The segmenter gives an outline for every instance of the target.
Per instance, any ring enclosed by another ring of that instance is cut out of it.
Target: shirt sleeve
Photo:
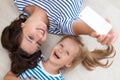
[[[69,18],[71,19],[66,19],[63,23],[61,20],[60,26],[63,27],[62,30],[63,34],[71,35],[75,35],[75,33],[73,31],[72,27],[73,21],[75,21],[79,19],[80,18]]]
[[[29,5],[34,5],[32,1],[33,0],[14,0],[15,6],[17,6],[18,10],[19,10],[20,14],[29,15],[24,11],[23,10],[24,8]]]

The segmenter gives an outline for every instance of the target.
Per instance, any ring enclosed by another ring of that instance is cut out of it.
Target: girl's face
[[[49,61],[55,65],[58,65],[60,68],[64,66],[69,67],[73,64],[72,63],[73,59],[77,56],[79,51],[79,47],[78,42],[77,44],[74,40],[67,38],[57,44],[53,49],[50,56]]]
[[[47,26],[46,24],[37,20],[34,20],[30,21],[32,20],[27,20],[24,24],[23,22],[21,27],[23,28],[23,38],[20,46],[22,49],[30,54],[31,54],[37,51],[40,47],[43,42],[45,42],[46,38],[46,34]]]

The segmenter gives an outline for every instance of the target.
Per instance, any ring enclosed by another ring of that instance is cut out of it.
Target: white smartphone
[[[111,24],[107,22],[104,18],[97,13],[91,8],[88,6],[86,6],[81,13],[80,12],[79,18],[88,25],[95,31],[99,34],[102,35],[102,34],[107,35],[110,30],[111,30],[112,26]]]

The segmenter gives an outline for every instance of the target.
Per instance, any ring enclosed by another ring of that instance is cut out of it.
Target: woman
[[[19,47],[24,51],[30,54],[31,54],[37,51],[41,45],[46,39],[46,31],[47,29],[49,33],[56,34],[62,34],[75,35],[79,35],[83,34],[85,35],[89,35],[96,38],[101,44],[105,44],[108,45],[112,44],[115,40],[117,36],[117,34],[112,28],[111,31],[106,35],[99,35],[86,24],[79,19],[78,16],[79,15],[81,6],[83,2],[83,0],[79,0],[61,1],[63,0],[55,1],[43,1],[45,0],[38,1],[40,0],[36,1],[30,0],[32,1],[20,0],[15,0],[15,4],[16,4],[20,12],[28,16],[26,19],[20,16],[20,18],[12,22],[11,25],[5,28],[2,34],[2,38],[1,39],[3,47],[7,49],[16,49],[16,50],[18,49],[13,47]],[[6,44],[10,44],[9,46]],[[14,43],[13,45],[12,42]],[[12,45],[11,47],[11,43]],[[11,34],[12,33],[14,34]]]

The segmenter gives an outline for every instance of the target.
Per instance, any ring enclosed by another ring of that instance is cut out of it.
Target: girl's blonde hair
[[[68,36],[64,36],[60,41],[60,42],[67,38],[68,38],[75,41],[75,42],[79,44],[79,53],[78,54],[74,59],[72,63],[72,67],[70,69],[75,67],[77,65],[81,63],[82,63],[84,67],[88,70],[92,70],[96,67],[100,66],[101,67],[108,67],[113,63],[111,62],[110,64],[108,58],[113,58],[115,55],[115,51],[113,46],[111,45],[107,46],[107,49],[101,50],[100,49],[96,50],[90,51],[86,48],[82,42],[81,37],[79,36],[72,36],[66,35]],[[102,63],[101,61],[102,59],[106,59],[108,61],[106,63]],[[110,55],[112,55],[113,53],[113,56],[110,57]],[[64,67],[63,69],[68,69]]]

